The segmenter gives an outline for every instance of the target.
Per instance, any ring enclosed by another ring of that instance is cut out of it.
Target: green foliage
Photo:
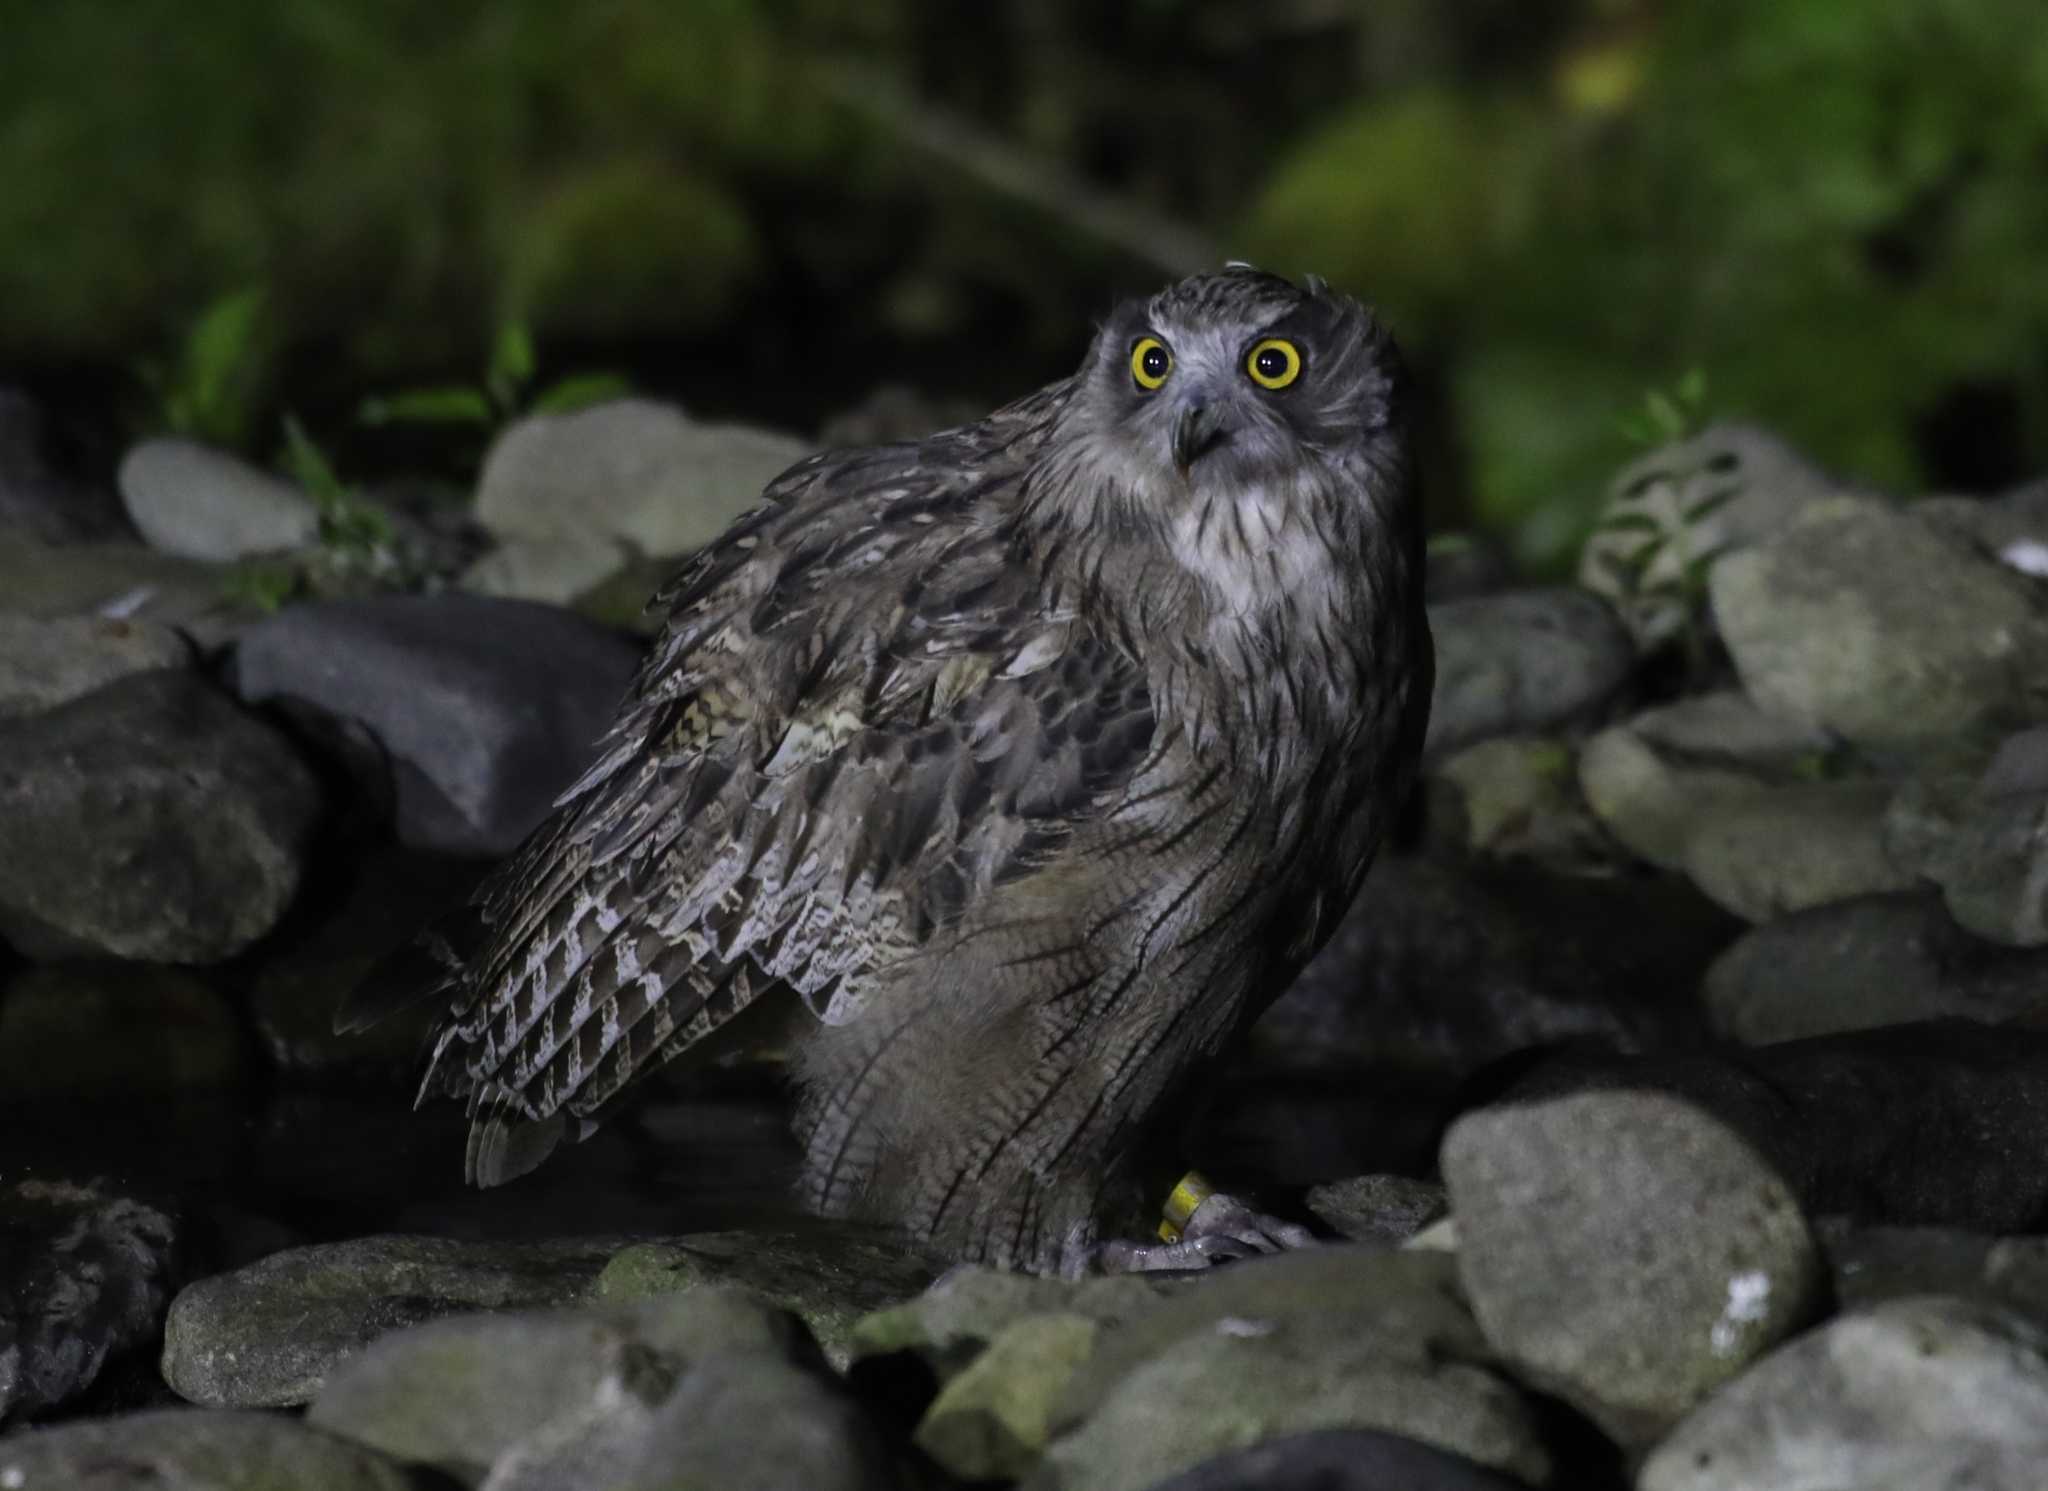
[[[357,409],[360,422],[372,426],[403,424],[494,428],[523,413],[562,414],[626,395],[632,386],[622,374],[599,372],[573,373],[529,394],[529,388],[538,371],[538,356],[531,330],[523,320],[513,318],[501,323],[479,384],[419,388],[365,398]]]
[[[309,436],[296,416],[288,414],[284,420],[285,445],[281,463],[312,499],[318,512],[319,556],[326,580],[360,581],[405,588],[421,579],[417,558],[401,540],[388,515],[341,479],[327,453]]]
[[[261,287],[248,287],[220,296],[207,305],[184,332],[172,361],[144,360],[137,371],[155,399],[159,423],[171,432],[230,448],[243,448],[252,432],[257,405],[264,392],[271,361],[271,345],[265,315],[267,295]]]
[[[1699,432],[1709,421],[1707,409],[1707,377],[1704,368],[1692,367],[1668,390],[1654,386],[1645,391],[1640,413],[1620,415],[1615,423],[1623,436],[1638,447],[1653,448],[1685,439]]]

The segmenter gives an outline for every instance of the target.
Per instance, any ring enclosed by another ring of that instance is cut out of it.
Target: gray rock
[[[0,930],[30,956],[92,954],[170,962],[209,962],[233,956],[272,928],[293,900],[320,805],[314,777],[280,736],[191,674],[161,671],[126,677],[44,714],[0,723]]]
[[[948,1271],[918,1297],[857,1321],[848,1344],[855,1360],[908,1352],[921,1356],[942,1379],[952,1376],[1012,1325],[1027,1319],[1053,1315],[1082,1318],[1104,1327],[1116,1327],[1149,1311],[1169,1288],[1153,1276],[1123,1275],[1072,1281],[1011,1273],[966,1264]]]
[[[1895,1301],[1841,1317],[1776,1352],[1697,1409],[1644,1462],[1636,1485],[1643,1491],[1800,1491],[1820,1487],[1908,1491],[1941,1486],[1989,1491],[2023,1491],[2039,1485],[2040,1467],[2048,1455],[2048,1332],[2016,1315],[1981,1303],[1933,1296]]]
[[[1605,600],[1572,586],[1507,592],[1429,606],[1429,617],[1436,648],[1436,674],[1426,751],[1433,760],[1494,735],[1543,733],[1582,720],[1605,704],[1627,680],[1635,658],[1631,641]]]
[[[180,627],[206,646],[231,634],[250,614],[236,611],[225,600],[229,569],[165,555],[132,543],[43,544],[10,535],[0,546],[0,612],[45,619],[69,616],[96,616]]]
[[[368,1452],[286,1419],[262,1413],[173,1409],[71,1423],[0,1438],[0,1486],[10,1491],[136,1491],[143,1487],[179,1491],[413,1491],[413,1480],[400,1468]]]
[[[1481,742],[1454,753],[1435,769],[1433,778],[1456,791],[1464,847],[1479,855],[1533,859],[1562,868],[1593,864],[1600,860],[1602,841],[1597,826],[1578,790],[1573,749],[1567,743],[1546,737],[1509,736]]]
[[[1448,1212],[1448,1200],[1441,1184],[1394,1175],[1379,1174],[1362,1176],[1317,1186],[1308,1193],[1305,1203],[1319,1219],[1348,1240],[1391,1247],[1400,1245]]]
[[[1774,779],[1808,777],[1836,751],[1838,745],[1824,729],[1767,713],[1739,690],[1720,690],[1686,697],[1642,712],[1629,719],[1627,728],[1659,752],[1696,764],[1727,763]]]
[[[1255,1487],[1262,1491],[1518,1491],[1527,1483],[1496,1474],[1468,1460],[1400,1436],[1357,1430],[1329,1430],[1285,1437],[1229,1453],[1152,1487],[1150,1491],[1242,1491]]]
[[[630,553],[612,538],[561,534],[548,538],[516,538],[487,551],[463,571],[458,581],[461,588],[478,594],[565,606],[614,577],[630,563]]]
[[[152,548],[164,553],[198,560],[228,562],[252,555],[292,550],[312,543],[318,537],[319,513],[309,497],[294,485],[216,449],[183,438],[155,438],[133,447],[122,460],[116,481],[132,524]]]
[[[1745,689],[1767,711],[1830,730],[1871,753],[1910,756],[2048,716],[2048,626],[2038,585],[1907,511],[1869,500],[1838,499],[1813,506],[1797,524],[1766,544],[1731,555],[1715,565],[1710,583],[1715,613]]]
[[[1917,784],[1922,794],[1893,816],[1886,826],[1893,840],[1903,842],[1916,868],[1940,885],[1949,910],[1959,924],[1982,937],[2017,948],[2048,945],[2048,728],[2036,728],[2011,736],[2002,743],[1981,775],[1949,803],[1941,803],[1942,784],[1938,779]],[[1930,833],[1927,828],[1944,815],[1950,820]],[[1905,821],[1917,809],[1922,825]]]
[[[970,1364],[945,1384],[917,1427],[914,1441],[943,1468],[964,1480],[1019,1480],[1035,1466],[1047,1446],[1055,1410],[1074,1375],[1093,1353],[1103,1325],[1084,1315],[1066,1313],[1031,1315],[1006,1326]]]
[[[0,1425],[17,1422],[71,1401],[90,1387],[107,1364],[152,1341],[169,1300],[176,1265],[177,1235],[173,1221],[160,1211],[96,1185],[29,1179],[0,1190],[0,1325]]]
[[[139,672],[186,667],[193,661],[193,647],[178,632],[154,623],[91,617],[42,620],[0,613],[0,719],[38,713],[83,695],[114,680]]]
[[[165,1381],[185,1399],[210,1406],[269,1407],[302,1404],[315,1396],[328,1376],[372,1341],[396,1330],[461,1313],[577,1303],[588,1297],[603,1266],[620,1247],[618,1240],[580,1239],[533,1243],[464,1243],[432,1237],[385,1236],[296,1249],[190,1285],[174,1299],[165,1328],[162,1369]]]
[[[765,484],[810,452],[808,444],[783,434],[741,426],[697,423],[672,406],[637,398],[614,401],[571,414],[527,417],[508,428],[493,445],[482,470],[475,508],[477,519],[500,538],[614,539],[650,555],[679,556],[703,547],[759,499]]]
[[[640,648],[631,640],[551,607],[450,593],[431,596],[392,596],[291,607],[245,634],[235,656],[235,685],[245,700],[292,700],[367,728],[392,759],[398,838],[407,848],[490,857],[511,851],[545,815],[554,799],[587,765],[639,662]]]
[[[1934,893],[1925,889],[1846,900],[1797,913],[1753,929],[1726,950],[1707,972],[1702,995],[1715,1030],[1749,1045],[1949,1017],[1996,1022],[2042,1006],[2048,982],[2048,953],[1990,945],[1958,928]]]
[[[610,1260],[595,1283],[595,1297],[606,1300],[657,1298],[716,1285],[739,1287],[797,1316],[807,1325],[834,1366],[844,1366],[850,1356],[856,1327],[865,1316],[916,1295],[930,1283],[943,1264],[893,1236],[856,1227],[822,1225],[802,1230],[705,1233],[626,1247]]]
[[[43,407],[18,389],[0,387],[0,526],[11,542],[21,539],[53,544],[119,537],[127,528],[113,494],[80,479],[62,448],[64,442]]]
[[[2038,577],[2048,577],[2048,478],[2024,484],[1990,498],[1970,496],[1931,496],[1914,503],[1913,512],[1924,520],[1952,529],[2015,570]]]
[[[1684,868],[1696,885],[1715,902],[1751,922],[1765,922],[1782,915],[1866,895],[1909,889],[1915,878],[1891,860],[1885,848],[1884,823],[1891,787],[1879,781],[1846,780],[1773,788],[1757,796],[1726,802],[1696,825],[1684,841]]]
[[[1595,531],[1581,553],[1579,583],[1612,601],[1631,634],[1646,652],[1701,622],[1694,597],[1699,568],[1781,531],[1815,503],[1843,490],[1837,481],[1769,432],[1745,425],[1721,424],[1643,455],[1620,472],[1610,486]]]
[[[22,1104],[82,1101],[116,1105],[177,1097],[231,1086],[243,1071],[243,1036],[226,996],[180,969],[112,963],[70,962],[22,969],[0,983],[0,1093]],[[149,1040],[135,1040],[137,1030],[148,1030]]]
[[[1486,1338],[1530,1379],[1574,1403],[1624,1445],[1645,1446],[1705,1396],[1810,1318],[1820,1307],[1824,1275],[1793,1191],[1736,1133],[1700,1107],[1661,1093],[1603,1090],[1468,1112],[1447,1134],[1441,1161],[1458,1227],[1460,1275]]]
[[[1061,1431],[1027,1486],[1045,1491],[1141,1487],[1260,1440],[1319,1429],[1371,1429],[1401,1434],[1541,1485],[1551,1468],[1529,1405],[1490,1366],[1491,1356],[1456,1292],[1453,1262],[1447,1256],[1334,1247],[1239,1264],[1199,1283],[1101,1342],[1070,1382],[1054,1427]]]
[[[560,1443],[589,1421],[640,1414],[667,1399],[679,1378],[710,1358],[735,1353],[815,1360],[815,1352],[795,1321],[733,1290],[710,1288],[631,1304],[570,1310],[520,1311],[439,1320],[386,1334],[331,1372],[308,1411],[307,1423],[402,1461],[424,1464],[474,1485],[510,1454],[529,1459],[538,1449]]]
[[[1685,870],[1692,836],[1703,824],[1768,792],[1767,784],[1745,769],[1672,760],[1628,724],[1603,730],[1586,742],[1578,757],[1579,786],[1587,803],[1604,828],[1638,858],[1664,869]]]

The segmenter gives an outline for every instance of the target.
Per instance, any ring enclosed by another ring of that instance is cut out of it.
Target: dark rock
[[[1917,857],[1916,867],[1941,886],[1946,905],[1959,924],[1982,937],[2018,948],[2048,945],[2048,726],[2018,733],[2002,743],[1982,773],[1953,803],[1953,821]],[[1895,824],[1895,837],[1914,837]]]
[[[1858,898],[1797,913],[1749,932],[1718,957],[1706,977],[1703,997],[1716,1030],[1745,1043],[1760,1044],[1951,1016],[1995,1022],[2048,1003],[2048,952],[2006,948],[1980,940],[1957,927],[1934,892],[1921,890]]]
[[[242,1072],[244,1055],[239,1027],[227,998],[194,976],[174,968],[81,962],[22,969],[0,985],[0,1115],[23,1114],[65,1101],[128,1104],[232,1085]]]
[[[1527,1483],[1498,1474],[1464,1458],[1405,1437],[1362,1430],[1328,1430],[1280,1438],[1228,1453],[1153,1487],[1151,1491],[1306,1491],[1520,1491]]]
[[[250,555],[292,550],[311,544],[319,534],[319,512],[302,489],[221,451],[184,438],[156,438],[133,447],[123,459],[117,476],[122,499],[132,523],[151,547],[163,553],[211,562],[229,562]]]
[[[1609,1089],[1479,1110],[1461,1117],[1444,1139],[1442,1162],[1458,1233],[1460,1275],[1486,1338],[1531,1381],[1575,1404],[1625,1446],[1647,1446],[1700,1400],[1820,1311],[1824,1280],[1819,1255],[1790,1188],[1748,1144],[1709,1112],[1666,1094]]]
[[[362,1449],[280,1417],[260,1413],[169,1409],[30,1430],[0,1439],[0,1486],[9,1491],[139,1491],[149,1487],[170,1491],[418,1491],[404,1470]]]
[[[190,642],[169,628],[151,623],[88,617],[41,620],[0,613],[0,718],[25,716],[48,710],[133,673],[188,666],[194,659]]]
[[[1816,1237],[1821,1241],[1832,1274],[1836,1301],[1844,1311],[1860,1310],[1888,1300],[1935,1294],[1993,1297],[1986,1278],[1987,1264],[1998,1240],[1981,1234],[1937,1227],[1858,1227],[1839,1218],[1826,1218],[1815,1226]]]
[[[1054,1425],[1057,1436],[1028,1486],[1073,1491],[1144,1486],[1257,1440],[1322,1429],[1369,1429],[1404,1434],[1540,1485],[1551,1467],[1530,1406],[1490,1366],[1492,1356],[1456,1292],[1454,1261],[1443,1255],[1329,1247],[1245,1262],[1207,1276],[1116,1332],[1106,1334],[1069,1383]]]
[[[1608,702],[1628,679],[1636,657],[1629,636],[1603,599],[1573,586],[1515,591],[1430,605],[1429,618],[1436,649],[1436,675],[1426,752],[1436,759],[1481,740],[1498,735],[1541,733],[1583,720]]]
[[[40,543],[57,544],[119,537],[127,530],[113,493],[83,480],[60,432],[38,402],[16,389],[0,387],[0,530],[6,530],[8,543],[22,537]]]
[[[1822,1486],[1894,1491],[1944,1487],[2015,1491],[2036,1487],[2048,1452],[2048,1332],[2010,1312],[1975,1302],[1932,1296],[1894,1301],[1840,1317],[1774,1353],[1695,1411],[1645,1460],[1636,1484],[1643,1491],[1799,1491]]]
[[[247,700],[294,699],[367,727],[389,754],[396,782],[397,837],[408,847],[440,853],[492,856],[508,852],[542,819],[555,797],[585,769],[638,664],[640,648],[629,639],[550,607],[451,593],[382,597],[292,607],[247,632],[236,653],[235,686]]]
[[[108,1364],[154,1341],[169,1301],[177,1265],[178,1237],[174,1221],[157,1209],[110,1191],[104,1182],[86,1185],[46,1180],[22,1180],[0,1190],[0,1425],[19,1422],[73,1400],[90,1388]]]
[[[387,1236],[293,1250],[188,1286],[174,1300],[166,1323],[162,1369],[165,1380],[186,1399],[210,1406],[267,1407],[306,1403],[334,1370],[374,1340],[391,1332],[460,1313],[576,1303],[586,1298],[607,1261],[622,1246],[618,1240],[580,1239],[551,1243],[465,1244],[438,1238]]]
[[[1430,604],[1463,600],[1498,592],[1512,585],[1515,567],[1505,544],[1496,536],[1478,531],[1432,535],[1425,557],[1425,593]]]
[[[1308,1192],[1307,1205],[1319,1219],[1349,1241],[1398,1246],[1448,1212],[1446,1190],[1437,1183],[1378,1173],[1321,1185]]]
[[[281,736],[192,675],[166,671],[132,675],[40,716],[0,722],[0,929],[30,956],[93,954],[169,962],[209,962],[238,953],[273,927],[293,900],[320,804],[315,780]]]

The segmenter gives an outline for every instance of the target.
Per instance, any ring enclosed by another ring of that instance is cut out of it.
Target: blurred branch
[[[970,120],[912,97],[875,70],[842,62],[822,64],[818,74],[828,94],[890,135],[962,172],[987,188],[1021,202],[1126,255],[1177,277],[1218,266],[1224,255],[1201,231],[1099,190],[1056,165],[1010,144]]]

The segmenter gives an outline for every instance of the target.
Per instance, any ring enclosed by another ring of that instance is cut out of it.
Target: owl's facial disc
[[[1197,397],[1184,402],[1175,418],[1171,438],[1171,455],[1174,466],[1184,480],[1197,460],[1230,439],[1231,428],[1228,416],[1213,405]]]

